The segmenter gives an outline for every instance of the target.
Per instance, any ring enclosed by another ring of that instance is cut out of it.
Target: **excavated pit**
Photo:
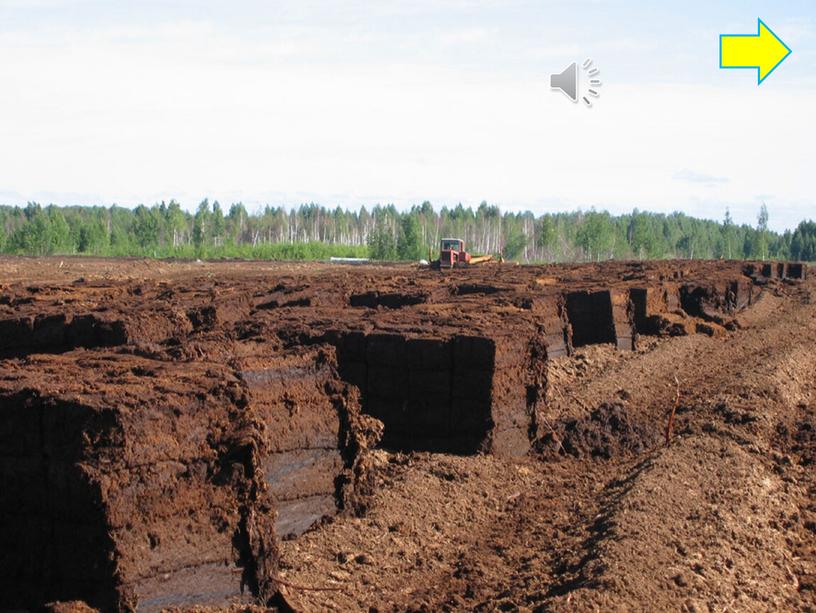
[[[686,334],[708,321],[723,324],[754,301],[774,278],[804,279],[806,267],[720,262],[661,262],[539,267],[494,266],[443,272],[400,267],[288,267],[280,272],[249,263],[241,274],[94,281],[0,282],[0,416],[0,571],[8,587],[0,593],[0,608],[37,608],[51,601],[81,600],[107,610],[157,610],[163,607],[267,602],[275,595],[279,538],[295,538],[353,502],[366,450],[377,442],[391,450],[523,457],[542,436],[537,417],[546,409],[547,361],[593,344],[612,344],[619,350],[635,350],[639,334]],[[631,449],[640,446],[642,435],[614,411],[593,421],[556,425],[577,455],[606,453],[605,428],[626,431]]]
[[[529,432],[534,406],[528,403],[527,388],[540,384],[528,371],[534,359],[530,354],[530,338],[506,337],[491,338],[459,335],[442,338],[407,337],[399,334],[349,332],[337,335],[339,370],[344,379],[361,390],[362,411],[384,422],[385,429],[382,443],[384,447],[401,451],[430,451],[467,454],[486,452],[509,456],[522,455],[529,449]]]
[[[743,270],[746,275],[754,278],[804,280],[807,279],[808,265],[802,262],[775,262],[754,263],[746,263]]]
[[[568,317],[572,330],[572,343],[575,348],[593,344],[615,343],[616,339],[610,291],[590,292],[570,292],[566,297],[566,306]]]

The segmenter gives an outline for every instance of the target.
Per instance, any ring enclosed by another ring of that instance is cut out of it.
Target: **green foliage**
[[[63,253],[71,250],[72,246],[70,238],[70,228],[64,216],[58,207],[51,205],[45,209],[47,220],[49,238],[53,252]]]
[[[193,244],[198,252],[203,253],[203,249],[207,240],[210,227],[210,216],[209,201],[206,199],[200,203],[194,218],[192,236]]]
[[[801,222],[791,237],[790,248],[790,255],[793,260],[816,261],[816,222],[810,221]]]
[[[225,230],[226,228],[225,220],[222,209],[217,201],[215,201],[212,206],[212,236],[213,242],[216,246],[223,244]]]
[[[755,241],[755,248],[761,259],[767,259],[769,246],[769,236],[768,227],[769,215],[767,207],[763,202],[758,216],[757,231]]]
[[[522,227],[518,220],[509,220],[505,233],[505,239],[504,246],[502,250],[502,256],[507,259],[512,260],[518,258],[528,245],[528,237],[525,235]]]
[[[471,253],[498,255],[527,262],[594,261],[608,259],[681,258],[816,259],[816,222],[802,222],[795,231],[777,234],[768,229],[769,213],[766,206],[759,210],[756,227],[735,224],[726,209],[723,222],[696,219],[680,213],[662,214],[640,211],[614,216],[602,210],[550,213],[537,217],[529,212],[511,214],[483,201],[476,209],[458,205],[437,210],[427,201],[404,212],[391,205],[349,211],[338,207],[331,210],[311,203],[292,209],[268,206],[250,214],[241,202],[224,209],[218,202],[203,201],[192,214],[173,201],[131,209],[120,207],[43,207],[33,202],[24,207],[0,207],[0,250],[4,253],[38,255],[79,253],[87,255],[207,258],[324,259],[332,256],[414,261],[438,252],[441,237],[462,238]]]
[[[376,260],[392,261],[397,259],[397,244],[390,229],[380,222],[371,233],[368,238],[368,247],[369,257]]]
[[[729,208],[726,208],[725,216],[721,231],[722,237],[722,247],[720,255],[726,259],[732,259],[737,254],[736,235],[736,229],[733,223]]]
[[[187,231],[188,230],[186,217],[179,204],[172,199],[164,210],[163,221],[165,228],[165,233],[172,237],[170,243],[174,248],[177,247],[185,242],[185,236],[188,236]]]
[[[536,241],[537,246],[548,251],[554,248],[556,244],[556,240],[558,236],[558,228],[552,215],[544,215],[538,222],[537,230],[538,234]]]
[[[145,252],[156,248],[159,243],[159,220],[152,210],[140,204],[134,211],[134,218],[131,227],[131,231],[132,237],[138,247]]]
[[[408,214],[402,218],[400,226],[400,231],[396,247],[396,255],[399,260],[418,261],[422,256],[423,251],[420,234],[420,228],[418,220],[414,215]],[[375,258],[378,259],[388,259],[386,258]]]
[[[303,243],[279,243],[275,244],[265,243],[254,246],[250,245],[242,245],[212,246],[200,248],[188,246],[165,250],[158,253],[159,257],[199,258],[212,259],[250,259],[288,261],[301,260],[326,260],[332,257],[344,257],[363,258],[368,257],[368,249],[364,246],[335,245],[314,241]]]
[[[24,213],[26,222],[16,229],[8,242],[8,250],[16,254],[47,255],[65,251],[69,248],[70,229],[61,211],[56,207],[50,206],[43,210],[40,206],[30,202]]]
[[[628,241],[635,256],[641,259],[659,257],[661,252],[661,234],[662,226],[655,217],[646,213],[640,212],[636,209],[633,213],[627,229],[627,235]]]
[[[615,241],[615,234],[611,216],[607,212],[599,213],[593,210],[586,214],[576,237],[578,246],[582,248],[589,260],[594,259],[598,260],[611,258]]]
[[[48,255],[54,252],[54,247],[53,242],[50,237],[50,230],[46,216],[40,212],[35,215],[27,216],[27,222],[16,230],[11,236],[9,243],[9,248],[13,253],[31,255]]]

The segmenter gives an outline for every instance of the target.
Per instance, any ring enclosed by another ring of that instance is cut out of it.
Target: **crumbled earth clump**
[[[571,419],[557,424],[554,431],[543,435],[541,441],[545,446],[554,447],[557,451],[577,457],[587,456],[608,459],[625,454],[640,454],[654,446],[659,437],[657,433],[640,424],[635,423],[629,415],[625,404],[621,402],[604,403],[593,410],[583,419]]]

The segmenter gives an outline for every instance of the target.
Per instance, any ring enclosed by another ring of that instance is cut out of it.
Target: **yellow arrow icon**
[[[720,35],[720,69],[741,69],[746,68],[758,70],[758,84],[762,83],[793,51],[760,19],[758,19],[758,34],[742,35]]]

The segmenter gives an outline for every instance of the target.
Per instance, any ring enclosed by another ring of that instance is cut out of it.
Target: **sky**
[[[595,208],[618,213],[639,209],[722,219],[728,206],[736,222],[754,224],[762,202],[768,205],[771,227],[780,231],[816,214],[811,178],[816,137],[816,4],[812,0],[668,3],[636,0],[348,0],[341,2],[306,0],[0,0],[0,203],[115,204],[131,206],[175,199],[191,211],[204,197],[226,204],[241,201],[249,208],[310,202],[351,208],[391,203],[403,208],[429,200],[436,206],[490,202],[506,210],[543,212]],[[719,34],[755,33],[759,16],[794,52],[760,87],[753,71],[719,69]],[[591,57],[603,83],[591,109],[550,88],[550,75]]]

